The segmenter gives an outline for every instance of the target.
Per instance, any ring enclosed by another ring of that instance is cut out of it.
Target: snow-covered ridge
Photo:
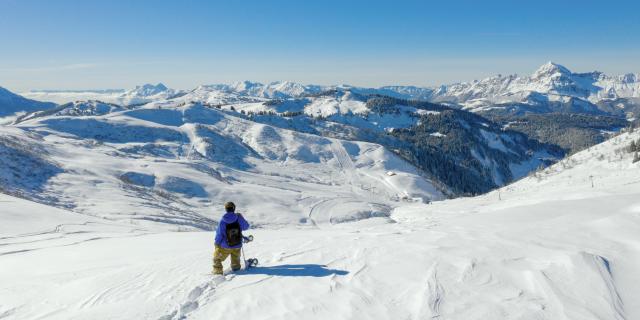
[[[216,92],[236,95],[240,96],[256,98],[277,99],[295,98],[310,94],[316,93],[329,88],[315,85],[305,85],[289,81],[278,81],[265,84],[248,81],[243,81],[230,84],[217,84],[200,86],[194,90],[199,91],[207,90],[211,92]]]
[[[436,87],[396,86],[386,86],[378,88],[365,88],[346,85],[321,86],[300,84],[286,81],[282,81],[265,84],[247,81],[226,85],[205,86],[212,91],[231,93],[244,97],[263,98],[296,98],[329,90],[350,91],[363,94],[377,94],[406,99],[412,99],[460,105],[472,111],[481,111],[496,104],[521,103],[537,106],[552,104],[552,108],[558,108],[553,102],[570,103],[572,98],[594,106],[577,107],[577,111],[596,112],[588,108],[598,109],[595,105],[600,101],[640,97],[640,75],[631,73],[617,76],[609,76],[597,71],[586,73],[575,73],[563,66],[549,61],[528,76],[508,75],[499,75],[476,81],[458,83]],[[578,105],[582,102],[574,102]]]
[[[544,94],[554,94],[588,99],[593,102],[603,98],[621,98],[638,97],[640,93],[640,83],[636,74],[629,74],[621,76],[608,76],[600,72],[580,73],[574,73],[565,67],[556,63],[548,62],[540,67],[530,76],[509,75],[505,76],[500,75],[481,80],[468,83],[462,83],[441,87],[433,98],[440,99],[447,97],[457,98],[460,103],[468,100],[482,98],[493,98],[506,97],[531,92],[536,92]]]
[[[575,112],[598,113],[597,103],[604,100],[613,100],[623,98],[640,98],[640,82],[637,74],[628,74],[620,76],[608,76],[600,72],[580,73],[574,73],[565,67],[551,62],[541,66],[531,76],[500,75],[477,81],[460,83],[449,85],[444,85],[437,88],[425,89],[427,93],[406,91],[401,88],[394,88],[396,92],[404,94],[408,97],[415,98],[424,97],[430,101],[456,103],[472,111],[483,111],[500,105],[520,103],[540,108],[541,112],[545,112],[544,107],[561,110],[564,105],[569,104],[575,105]]]
[[[16,114],[20,114],[37,111],[44,110],[51,108],[55,106],[53,103],[49,103],[32,100],[13,93],[6,89],[0,86],[0,118],[10,116],[15,116]]]
[[[386,86],[378,88],[367,88],[344,85],[321,86],[315,85],[307,85],[286,81],[280,81],[267,84],[245,81],[236,83],[201,86],[194,90],[197,94],[191,95],[200,101],[206,99],[220,103],[230,103],[242,101],[266,99],[283,99],[298,98],[332,90],[353,92],[367,95],[376,94],[405,99],[421,100],[460,106],[472,111],[483,111],[500,105],[521,103],[538,108],[542,112],[569,110],[588,113],[607,112],[599,110],[597,104],[602,101],[607,101],[626,98],[640,98],[640,75],[631,73],[618,76],[609,76],[600,72],[576,73],[561,65],[550,62],[541,66],[529,76],[507,75],[498,75],[477,81],[457,83],[435,87],[398,86]]]
[[[105,103],[100,101],[91,100],[87,101],[78,101],[64,104],[54,108],[27,114],[18,117],[14,122],[14,124],[30,120],[35,118],[51,116],[92,116],[103,115],[114,112],[125,110],[128,109],[117,104]]]

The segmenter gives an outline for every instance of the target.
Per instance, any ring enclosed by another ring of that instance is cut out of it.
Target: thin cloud
[[[36,73],[47,72],[51,72],[68,71],[75,70],[90,69],[98,67],[100,65],[93,63],[77,63],[75,64],[71,64],[51,66],[36,67],[16,68],[3,68],[2,70],[5,72]]]

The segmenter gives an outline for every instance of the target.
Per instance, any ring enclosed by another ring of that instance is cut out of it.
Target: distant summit
[[[610,76],[600,72],[575,73],[564,66],[553,62],[546,62],[529,76],[510,75],[506,76],[499,75],[472,82],[466,82],[444,85],[434,88],[423,88],[396,86],[383,88],[394,92],[400,97],[406,99],[417,99],[454,106],[475,112],[492,113],[501,113],[506,112],[518,114],[525,113],[571,112],[593,114],[606,114],[630,118],[637,117],[640,112],[640,76],[630,73],[619,76]]]
[[[141,97],[157,95],[158,94],[163,93],[169,90],[164,84],[160,83],[159,83],[155,85],[151,84],[145,84],[141,86],[137,86],[133,89],[129,91],[126,92],[125,95],[136,95]]]
[[[552,62],[547,62],[538,68],[533,74],[532,78],[538,78],[552,76],[557,74],[562,75],[569,75],[573,73],[570,70],[563,66]]]

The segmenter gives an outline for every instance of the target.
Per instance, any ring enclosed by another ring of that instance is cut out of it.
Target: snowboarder
[[[241,270],[241,251],[243,239],[242,231],[249,229],[249,224],[240,213],[235,213],[236,208],[234,202],[227,202],[224,206],[226,212],[223,216],[217,228],[215,238],[215,249],[213,259],[213,274],[219,275],[223,274],[223,269],[222,262],[229,256],[231,256],[231,267],[233,271]]]

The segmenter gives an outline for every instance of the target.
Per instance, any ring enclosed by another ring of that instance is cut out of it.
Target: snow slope
[[[390,218],[373,218],[349,223],[306,225],[292,224],[252,230],[256,240],[244,248],[247,256],[260,258],[260,267],[219,278],[207,274],[211,269],[212,232],[161,232],[153,226],[134,226],[59,210],[1,195],[0,217],[3,222],[0,251],[0,315],[8,319],[34,319],[38,318],[183,319],[239,318],[260,319],[426,319],[639,319],[638,291],[640,259],[640,163],[631,164],[631,154],[617,151],[640,137],[639,133],[627,133],[580,153],[542,172],[487,195],[397,208]],[[336,163],[350,168],[348,157],[338,150]],[[349,205],[349,201],[331,198],[338,205]],[[339,147],[340,140],[331,140],[330,147]],[[317,193],[326,194],[327,190],[315,185]],[[248,214],[251,223],[259,218]],[[138,176],[138,183],[149,181]]]
[[[217,219],[211,205],[233,199],[243,203],[248,216],[261,225],[273,225],[334,223],[373,216],[387,216],[392,208],[400,204],[401,198],[425,201],[443,198],[442,194],[413,167],[379,145],[354,141],[345,141],[296,132],[250,121],[226,112],[199,104],[182,104],[170,102],[133,109],[93,102],[64,105],[52,112],[34,114],[22,119],[14,126],[0,127],[9,164],[18,162],[23,165],[0,167],[0,178],[4,176],[6,192],[91,215],[141,224],[156,222],[165,223],[168,229],[193,228],[209,230]],[[337,204],[332,208],[327,201],[335,198],[342,199],[350,205]],[[317,216],[314,207],[321,205],[328,210]],[[50,167],[29,180],[30,172],[38,172]],[[397,172],[394,176],[386,175],[388,171]]]
[[[640,263],[640,237],[637,232],[640,225],[640,163],[632,163],[632,155],[622,150],[633,140],[638,140],[640,135],[627,133],[577,154],[532,176],[481,197],[439,202],[431,206],[426,215],[423,207],[407,207],[396,210],[392,217],[400,223],[426,223],[438,226],[433,231],[450,230],[438,242],[443,249],[433,259],[456,261],[438,265],[447,276],[440,283],[451,300],[450,307],[441,308],[443,318],[474,318],[483,313],[489,318],[592,319],[635,319],[640,317],[640,304],[636,298],[639,293],[636,284],[640,279],[636,271]],[[495,304],[491,312],[479,305],[464,312],[456,312],[455,305],[476,304],[478,300]],[[442,303],[447,306],[447,296]],[[493,293],[486,296],[486,289]]]
[[[10,121],[6,120],[2,118],[17,116],[16,115],[32,112],[50,109],[56,106],[55,104],[31,100],[19,95],[13,93],[1,87],[0,88],[0,124]]]
[[[277,99],[243,96],[230,89],[221,90],[219,86],[206,86],[174,99],[185,103],[199,101],[220,109],[241,114],[254,121],[297,131],[352,140],[363,140],[382,144],[391,149],[405,151],[404,156],[420,168],[446,185],[455,194],[470,193],[479,194],[519,178],[546,161],[553,161],[562,151],[555,147],[538,144],[517,133],[503,130],[487,119],[461,111],[426,102],[410,101],[377,95],[375,91],[369,93],[357,88],[343,87],[295,98]],[[421,131],[425,131],[429,134],[445,130],[449,135],[439,136],[441,141],[430,141],[429,136],[413,140]],[[423,156],[435,149],[444,159],[435,164],[424,160],[433,156]],[[462,164],[457,171],[464,171],[467,177],[455,177],[446,173],[458,164]],[[258,84],[245,83],[244,88],[255,88]],[[477,183],[470,182],[469,176],[481,181]],[[431,147],[419,150],[428,143]],[[155,102],[158,106],[164,102]]]

